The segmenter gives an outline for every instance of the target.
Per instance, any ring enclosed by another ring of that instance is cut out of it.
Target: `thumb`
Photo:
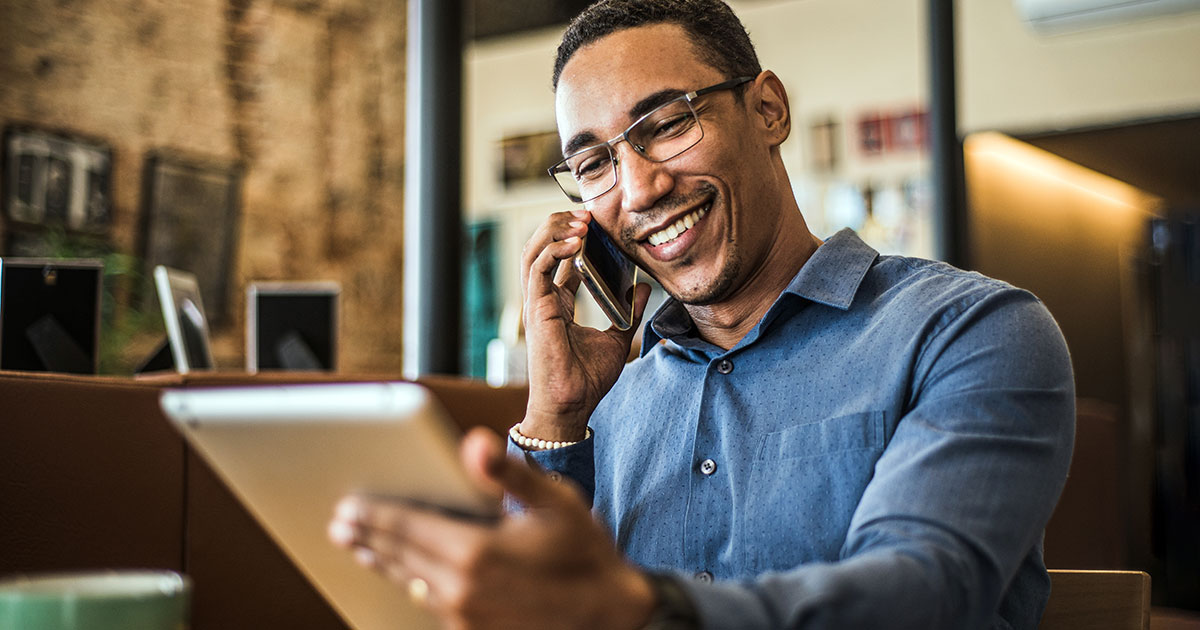
[[[624,331],[618,330],[615,326],[608,328],[608,333],[618,339],[627,344],[638,334],[641,328],[641,322],[652,291],[650,284],[640,283],[631,289],[634,293],[632,317],[632,322],[630,328]]]
[[[462,459],[467,472],[479,487],[490,494],[500,498],[506,491],[528,508],[548,507],[561,501],[565,488],[553,481],[532,463],[507,455],[504,440],[488,429],[477,427],[465,436],[462,443]]]
[[[649,284],[643,283],[638,283],[636,287],[635,301],[633,310],[635,323],[633,327],[634,329],[638,328],[651,294],[652,290]]]

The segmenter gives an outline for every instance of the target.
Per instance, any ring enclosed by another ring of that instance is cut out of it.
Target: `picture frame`
[[[858,140],[859,152],[866,157],[876,157],[884,154],[887,150],[886,141],[886,119],[882,114],[875,112],[861,115],[858,120]]]
[[[922,109],[915,108],[911,110],[895,113],[887,117],[886,132],[886,144],[891,151],[898,152],[919,152],[924,150],[927,144],[928,113]]]
[[[273,282],[253,282],[246,288],[246,366],[249,373],[267,370],[316,371],[337,372],[341,288],[339,283],[331,281],[277,281]]]
[[[562,159],[558,131],[543,131],[506,137],[500,141],[501,165],[500,179],[506,189],[532,184],[551,184],[547,170]]]
[[[829,116],[815,120],[809,126],[810,146],[810,162],[814,171],[824,173],[834,172],[837,168],[839,161],[838,157],[837,136],[839,129],[839,124],[833,117]]]
[[[64,259],[0,257],[0,369],[85,374],[98,374],[101,319],[103,263],[96,259]]]
[[[210,330],[197,277],[193,274],[159,265],[155,267],[153,275],[175,370],[181,374],[199,370],[211,370],[216,368],[211,349]]]
[[[4,216],[10,228],[60,228],[67,231],[100,234],[106,233],[110,227],[112,211],[112,150],[106,143],[93,139],[21,125],[9,125],[3,133],[3,164]]]
[[[143,240],[143,258],[147,277],[159,265],[189,272],[196,277],[203,300],[208,306],[209,323],[214,326],[222,325],[228,317],[230,280],[235,267],[241,208],[241,169],[238,164],[157,150],[147,156],[144,167],[142,228]]]

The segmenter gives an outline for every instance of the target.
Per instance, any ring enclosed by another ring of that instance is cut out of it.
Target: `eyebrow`
[[[636,120],[661,105],[688,92],[676,88],[661,90],[642,98],[629,109],[628,114],[630,120]],[[564,156],[568,156],[583,148],[602,142],[592,131],[584,131],[575,135],[565,145],[563,151]]]
[[[563,149],[563,156],[570,156],[578,150],[591,145],[600,143],[599,138],[593,133],[589,131],[584,131],[573,136]]]

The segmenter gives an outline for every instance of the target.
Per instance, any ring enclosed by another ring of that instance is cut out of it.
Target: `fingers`
[[[507,457],[504,438],[483,427],[475,427],[464,436],[460,446],[460,456],[468,475],[478,487],[494,497],[502,497],[504,489],[489,472],[500,465],[499,461]]]
[[[353,550],[355,560],[362,566],[377,571],[394,583],[408,589],[410,596],[418,605],[435,610],[462,600],[464,582],[472,567],[480,564],[479,550],[484,548],[488,534],[482,526],[461,522],[430,511],[390,501],[379,501],[361,497],[348,497],[339,504],[329,527],[329,536],[337,545]]]
[[[570,261],[561,261],[555,274],[554,283],[559,286],[564,288],[572,294],[576,294],[583,278],[574,268]]]
[[[652,290],[649,284],[639,283],[636,287],[636,291],[633,311],[634,319],[634,323],[630,330],[637,330],[644,314],[645,309],[648,303]]]
[[[473,546],[467,541],[481,541],[487,534],[487,526],[448,516],[436,511],[390,500],[375,499],[359,496],[350,496],[339,503],[328,529],[328,537],[336,544],[345,548],[356,549],[356,555],[362,555],[357,549],[366,549],[380,561],[403,561],[408,554],[416,553],[451,564],[460,564],[466,561],[466,555]],[[360,561],[369,560],[365,555]]]
[[[585,209],[552,214],[528,240],[522,253],[521,285],[523,292],[528,291],[532,276],[550,274],[554,273],[557,261],[568,258],[578,251],[580,239],[587,233],[587,225],[590,215]],[[543,259],[540,266],[534,267],[547,249],[557,245],[555,252],[559,255]],[[559,245],[568,241],[573,244],[564,247]]]

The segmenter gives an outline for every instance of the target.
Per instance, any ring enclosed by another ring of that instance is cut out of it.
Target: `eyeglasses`
[[[616,184],[618,159],[612,148],[621,141],[627,141],[638,154],[653,162],[663,162],[674,158],[697,144],[703,137],[703,130],[692,103],[701,96],[717,91],[734,88],[751,81],[755,78],[742,76],[688,93],[673,99],[642,116],[619,135],[606,142],[588,147],[573,153],[547,171],[572,202],[579,203],[590,201],[610,191]]]

